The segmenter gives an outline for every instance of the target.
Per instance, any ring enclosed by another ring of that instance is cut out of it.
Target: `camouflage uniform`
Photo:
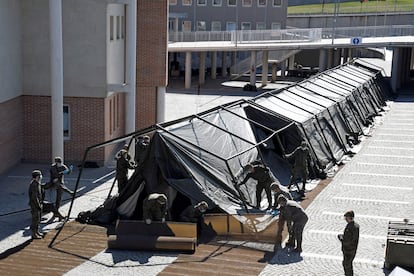
[[[352,263],[355,257],[357,249],[359,238],[359,225],[353,221],[352,221],[347,224],[343,235],[340,239],[342,243],[343,261],[343,265],[344,271],[346,276],[352,276],[353,274],[353,265]]]
[[[298,190],[298,192],[304,193],[305,192],[305,188],[306,182],[308,178],[308,161],[310,157],[308,148],[306,145],[303,149],[302,146],[298,146],[291,154],[286,154],[286,158],[291,159],[289,158],[294,158],[294,166],[292,171],[292,175],[290,179],[290,182],[288,186],[288,189],[290,189],[291,185],[295,184]],[[296,180],[300,177],[303,183],[302,189],[301,190],[296,182]]]
[[[74,192],[65,186],[64,181],[64,172],[68,172],[70,171],[68,167],[64,164],[59,165],[56,161],[55,163],[53,163],[50,169],[50,182],[46,185],[45,189],[54,188],[56,189],[56,195],[55,206],[58,210],[59,209],[61,201],[63,191],[64,191],[72,196]]]
[[[116,178],[118,185],[118,193],[120,193],[126,186],[128,182],[128,169],[134,169],[136,166],[135,162],[134,162],[126,149],[121,149],[116,155],[115,159],[117,160],[116,167]]]
[[[33,178],[29,186],[29,192],[28,190],[29,198],[29,204],[31,211],[32,218],[31,222],[30,229],[32,233],[32,238],[38,238],[42,237],[39,231],[39,225],[41,220],[42,208],[42,191],[41,184],[38,180],[34,179]]]
[[[245,184],[251,177],[257,181],[256,190],[256,207],[258,208],[260,207],[262,190],[265,190],[268,201],[268,208],[271,208],[272,204],[272,200],[270,186],[273,181],[268,168],[261,165],[256,165],[252,166],[254,170],[254,171],[250,173],[248,173],[244,179],[240,184],[241,185]]]
[[[152,193],[148,197],[144,199],[143,204],[143,220],[158,221],[165,221],[165,218],[167,210],[167,197],[163,194]]]
[[[308,217],[305,212],[303,208],[296,202],[288,199],[285,206],[281,206],[280,210],[279,223],[278,235],[277,239],[281,241],[281,234],[283,230],[283,225],[284,221],[291,221],[293,225],[292,226],[292,233],[289,233],[289,241],[296,242],[296,248],[300,253],[302,250],[302,236],[305,225],[308,221]]]

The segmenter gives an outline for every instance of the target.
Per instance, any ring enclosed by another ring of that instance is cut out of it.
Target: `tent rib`
[[[288,100],[283,99],[279,97],[278,97],[270,92],[265,93],[270,95],[286,103],[295,107],[308,113],[312,115],[313,115],[315,114],[307,110],[292,103],[287,101]]]

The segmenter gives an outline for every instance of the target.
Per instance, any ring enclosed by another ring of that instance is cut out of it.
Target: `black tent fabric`
[[[271,169],[275,181],[285,185],[289,183],[291,165],[284,155],[293,151],[302,141],[306,141],[310,148],[312,163],[309,169],[313,177],[321,176],[350,152],[359,135],[365,135],[368,128],[373,121],[373,117],[379,115],[386,103],[386,95],[390,94],[382,78],[381,71],[373,67],[353,61],[326,71],[288,87],[264,93],[252,99],[238,101],[174,121],[155,125],[147,134],[152,136],[148,157],[143,166],[136,170],[130,179],[127,188],[118,196],[117,211],[122,217],[140,218],[143,197],[151,193],[164,193],[168,196],[171,219],[176,219],[175,214],[179,213],[177,201],[187,198],[186,204],[193,204],[203,200],[208,202],[211,208],[216,207],[230,214],[243,214],[247,212],[255,211],[255,181],[249,180],[246,185],[238,186],[244,177],[243,166],[258,160]],[[137,133],[128,135],[133,138]]]

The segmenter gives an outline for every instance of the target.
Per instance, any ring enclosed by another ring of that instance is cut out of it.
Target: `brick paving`
[[[389,112],[380,119],[381,123],[372,131],[372,136],[364,140],[362,149],[335,177],[328,187],[322,191],[306,210],[309,216],[309,220],[304,230],[303,252],[301,256],[289,253],[286,248],[279,250],[264,269],[260,275],[343,275],[340,243],[337,239],[337,234],[342,232],[346,224],[343,218],[343,213],[349,209],[353,209],[357,215],[355,219],[360,225],[360,240],[354,266],[355,275],[387,275],[383,268],[388,221],[392,219],[412,218],[414,211],[414,110],[413,105],[414,97],[401,97],[399,101],[393,102]]]

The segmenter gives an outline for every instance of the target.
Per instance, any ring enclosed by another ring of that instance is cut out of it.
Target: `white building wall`
[[[21,38],[21,23],[20,1],[12,0],[1,0],[0,3],[0,103],[10,100],[21,95],[22,91],[22,62],[21,55],[22,57]]]
[[[125,26],[125,6],[121,4],[109,4],[107,10],[106,27],[107,39],[106,37],[107,57],[107,78],[108,84],[120,84],[125,82],[125,37],[126,33]]]
[[[103,1],[81,0],[66,0],[62,2],[63,56],[63,84],[65,97],[106,97],[106,10],[107,4]],[[23,47],[23,87],[25,95],[50,95],[50,54],[48,0],[34,0],[30,1],[22,1]]]

